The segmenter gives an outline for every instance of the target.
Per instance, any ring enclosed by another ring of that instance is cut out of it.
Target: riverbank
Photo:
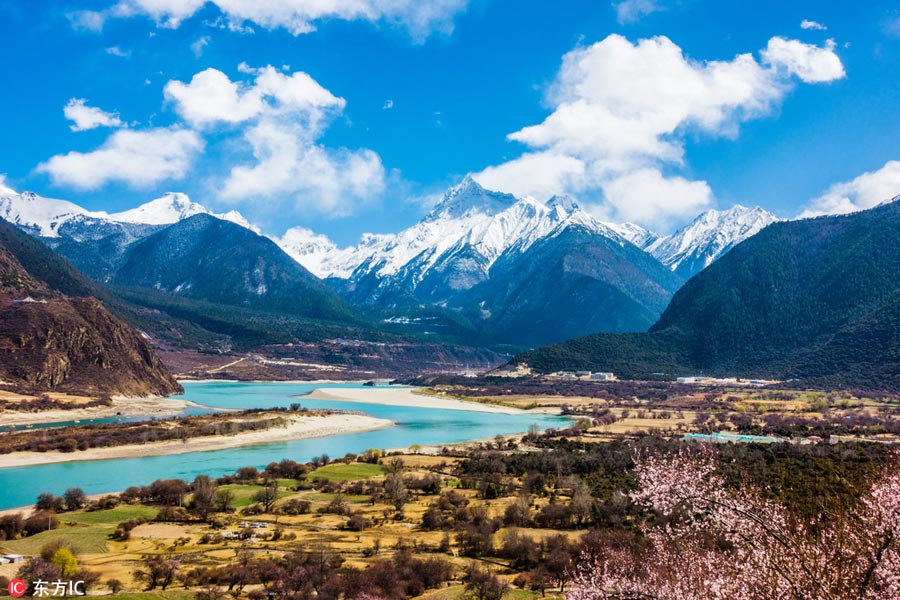
[[[141,417],[154,418],[181,415],[187,407],[199,407],[200,405],[190,401],[161,397],[114,397],[109,406],[98,406],[83,408],[61,409],[54,409],[35,412],[9,411],[0,411],[0,427],[8,426],[75,421],[119,417]]]
[[[456,410],[504,414],[526,414],[532,411],[508,407],[421,394],[417,392],[417,388],[381,388],[377,387],[359,388],[326,388],[317,389],[306,395],[297,396],[300,400],[305,399],[340,402],[350,402],[409,407],[417,407],[433,409]]]
[[[0,455],[0,469],[77,461],[87,461],[155,456],[211,451],[247,446],[377,430],[392,426],[394,421],[357,414],[334,414],[323,416],[293,417],[287,426],[223,436],[198,437],[185,440],[169,441],[96,448],[73,452],[18,452]]]

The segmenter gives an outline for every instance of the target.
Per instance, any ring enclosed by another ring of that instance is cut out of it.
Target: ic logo
[[[8,591],[10,595],[17,598],[22,597],[25,593],[27,589],[27,585],[23,580],[19,579],[14,579],[9,582],[8,587]]]

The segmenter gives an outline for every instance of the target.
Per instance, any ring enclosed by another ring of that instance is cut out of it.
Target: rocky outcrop
[[[131,396],[168,395],[182,391],[181,387],[166,369],[149,344],[143,337],[109,312],[99,300],[91,297],[69,297],[54,289],[28,272],[8,247],[17,245],[0,243],[0,380],[22,392],[59,391],[92,396],[121,395]],[[0,223],[6,236],[25,235],[14,230],[7,223]]]

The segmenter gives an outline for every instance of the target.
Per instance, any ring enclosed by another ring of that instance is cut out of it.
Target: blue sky
[[[127,209],[169,190],[183,191],[215,211],[237,209],[275,235],[296,224],[324,233],[345,245],[364,232],[392,232],[417,220],[440,192],[470,172],[488,186],[543,198],[553,192],[571,192],[596,216],[670,230],[705,208],[756,203],[784,217],[854,210],[900,193],[900,149],[900,11],[895,2],[745,2],[651,0],[540,2],[533,0],[361,0],[355,13],[338,0],[318,2],[318,13],[301,0],[262,10],[249,0],[218,4],[201,0],[0,0],[3,137],[0,168],[8,187],[71,200],[93,210]]]

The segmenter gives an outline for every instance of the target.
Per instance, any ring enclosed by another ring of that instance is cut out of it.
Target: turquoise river
[[[330,408],[356,410],[395,422],[395,426],[375,431],[247,446],[224,450],[122,459],[82,461],[0,469],[0,509],[32,504],[40,492],[60,494],[68,488],[79,487],[89,494],[118,491],[133,485],[145,485],[157,479],[178,478],[190,481],[198,474],[207,474],[215,477],[230,473],[243,466],[263,467],[271,462],[287,458],[303,463],[324,453],[333,458],[374,448],[386,449],[407,448],[412,445],[438,445],[527,431],[532,423],[543,429],[564,427],[569,422],[567,418],[550,415],[520,413],[508,414],[342,402],[319,401],[297,398],[317,388],[363,387],[357,384],[185,382],[185,393],[177,398],[189,400],[208,408],[269,408],[299,402],[306,408]],[[191,414],[208,411],[192,409]]]

